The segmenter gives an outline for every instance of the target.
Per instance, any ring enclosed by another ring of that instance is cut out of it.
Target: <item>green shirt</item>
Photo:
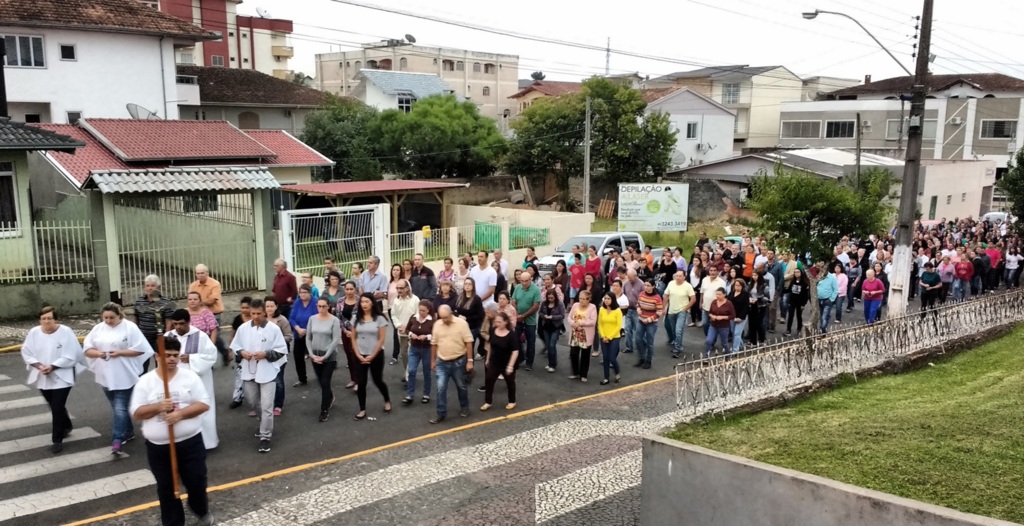
[[[920,276],[920,281],[924,283],[929,287],[941,284],[941,279],[940,275],[936,272],[932,271],[930,272],[926,271]]]
[[[536,304],[541,302],[540,288],[534,284],[531,283],[528,289],[524,289],[521,285],[515,288],[512,298],[516,304],[517,312],[521,318],[528,311]],[[539,309],[534,311],[531,315],[525,318],[526,325],[537,326]]]

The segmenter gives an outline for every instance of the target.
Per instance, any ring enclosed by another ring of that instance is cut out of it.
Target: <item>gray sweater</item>
[[[317,316],[313,316],[308,319],[305,338],[309,354],[319,356],[322,352],[326,361],[336,361],[336,352],[341,336],[341,330],[340,321],[337,317],[332,316],[327,320],[322,320]]]

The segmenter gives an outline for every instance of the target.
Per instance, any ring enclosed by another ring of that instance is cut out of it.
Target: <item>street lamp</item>
[[[886,46],[869,31],[866,27],[853,17],[844,13],[824,10],[820,10],[816,9],[815,11],[802,13],[802,18],[809,20],[813,20],[820,14],[831,14],[841,16],[849,19],[858,25],[866,33],[906,72],[909,77],[913,75],[889,50]]]

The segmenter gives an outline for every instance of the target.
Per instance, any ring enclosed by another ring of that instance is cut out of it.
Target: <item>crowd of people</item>
[[[52,412],[52,452],[58,454],[72,427],[65,404],[79,372],[90,368],[112,407],[112,455],[123,456],[124,445],[136,438],[133,420],[140,421],[167,525],[184,522],[182,504],[174,502],[170,470],[165,464],[169,445],[168,426],[173,427],[182,474],[194,513],[212,523],[205,501],[205,451],[219,447],[212,370],[219,361],[234,368],[235,383],[229,408],[247,406],[259,421],[258,452],[270,452],[275,419],[284,410],[286,365],[294,362],[298,388],[309,383],[308,364],[320,389],[319,422],[327,422],[336,400],[331,381],[340,359],[348,370],[345,388],[356,392],[358,421],[368,418],[367,393],[370,379],[381,396],[383,414],[392,412],[391,390],[384,380],[385,363],[403,366],[402,405],[435,403],[432,425],[449,416],[447,389],[454,383],[461,417],[470,415],[469,387],[479,362],[483,362],[480,411],[491,410],[498,381],[505,382],[508,411],[517,407],[516,374],[533,371],[540,341],[547,373],[559,371],[559,343],[569,348],[569,380],[588,383],[591,357],[601,360],[601,385],[621,381],[620,354],[636,354],[635,367],[652,368],[657,330],[664,327],[668,343],[665,351],[677,360],[683,354],[685,328],[700,326],[704,336],[703,357],[765,345],[768,333],[825,332],[861,303],[867,324],[882,319],[888,296],[894,241],[891,235],[842,238],[829,262],[789,251],[776,254],[764,237],[744,236],[737,240],[711,239],[702,234],[688,260],[680,248],[667,248],[657,261],[649,248],[615,247],[603,258],[593,246],[575,246],[567,262],[559,261],[551,273],[542,274],[532,246],[521,262],[508,262],[499,249],[447,259],[436,274],[419,254],[384,271],[377,256],[352,264],[347,279],[332,257],[324,258],[324,290],[318,290],[309,272],[296,277],[277,259],[272,293],[264,298],[242,298],[229,342],[220,334],[224,306],[220,286],[205,265],[198,265],[183,309],[161,295],[159,276],[146,276],[142,295],[133,303],[134,321],[126,319],[121,306],[111,302],[101,308],[101,320],[81,343],[50,306],[40,311],[40,325],[31,330],[21,349],[31,382],[39,388]],[[1019,286],[1022,259],[1020,238],[1007,232],[1006,225],[968,219],[916,225],[910,298],[921,295],[921,309]],[[146,372],[162,335],[166,357],[160,368]],[[804,325],[804,309],[816,303],[809,328]],[[171,397],[164,394],[163,379],[174,385]],[[391,332],[392,349],[385,349]]]

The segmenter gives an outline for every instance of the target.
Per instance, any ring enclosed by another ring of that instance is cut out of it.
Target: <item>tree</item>
[[[1018,234],[1024,233],[1024,222],[1019,219],[1024,216],[1024,148],[1016,153],[1014,158],[1008,165],[1008,170],[997,183],[998,188],[1004,193],[1011,204],[1009,211],[1012,216],[1017,219],[1016,223],[1011,223],[1011,227]]]
[[[331,95],[328,102],[307,116],[302,137],[304,142],[336,163],[333,179],[375,180],[381,178],[381,164],[376,158],[374,144],[369,137],[369,125],[377,116],[376,110],[353,98],[344,98]]]
[[[536,71],[531,74],[531,78],[535,81],[540,81],[545,80],[546,76],[542,71]]]
[[[385,170],[411,178],[472,177],[493,174],[506,144],[494,121],[480,115],[476,105],[468,101],[458,101],[453,95],[428,97],[415,102],[409,113],[399,110],[384,110],[372,123],[369,130],[370,138],[376,145],[378,155]]]
[[[510,173],[529,176],[544,176],[555,172],[559,190],[568,191],[570,178],[583,176],[583,148],[586,98],[591,98],[592,122],[591,147],[591,169],[594,177],[619,182],[638,182],[653,181],[667,170],[675,144],[675,132],[671,130],[668,116],[661,113],[646,114],[647,104],[638,90],[613,83],[602,77],[585,80],[581,92],[552,99],[540,99],[524,111],[512,125],[515,135],[505,161],[505,167]]]
[[[300,85],[306,87],[311,87],[314,79],[310,76],[302,72],[297,72],[293,77],[292,82]]]
[[[808,252],[817,260],[830,261],[835,246],[844,235],[877,233],[885,229],[895,211],[890,190],[896,180],[888,170],[875,168],[862,172],[859,178],[838,182],[809,173],[788,169],[777,163],[772,175],[763,172],[751,179],[748,205],[758,216],[758,226],[780,249]]]

